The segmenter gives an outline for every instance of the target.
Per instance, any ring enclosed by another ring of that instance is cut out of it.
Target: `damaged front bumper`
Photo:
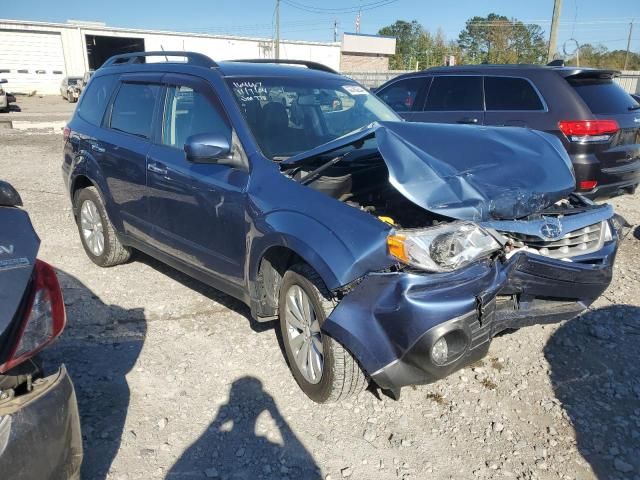
[[[39,479],[79,479],[82,459],[82,442],[78,409],[73,385],[65,367],[63,365],[57,372],[47,377],[34,381],[33,390],[0,404],[0,478]]]
[[[485,260],[458,271],[439,274],[422,274],[402,272],[369,274],[342,299],[323,325],[323,330],[342,344],[353,354],[367,373],[381,388],[396,391],[402,386],[429,383],[446,376],[486,355],[492,338],[502,330],[536,324],[556,322],[575,317],[590,305],[610,284],[617,247],[617,237],[603,244],[598,251],[566,261],[522,251],[506,259]],[[432,347],[443,335],[449,344],[446,360],[439,365],[433,360]]]

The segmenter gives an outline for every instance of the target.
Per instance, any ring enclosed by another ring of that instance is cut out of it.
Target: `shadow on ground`
[[[251,315],[249,307],[241,301],[226,294],[181,272],[162,262],[136,250],[131,262],[140,262],[145,264],[192,290],[193,290],[228,309],[232,310],[246,318],[249,323],[252,330],[258,333],[273,329],[276,324],[272,321],[266,322],[257,322]]]
[[[234,381],[231,386],[228,402],[219,409],[216,417],[203,435],[188,448],[173,466],[166,478],[171,479],[187,479],[207,477],[239,480],[261,478],[321,480],[321,473],[313,458],[298,439],[280,413],[271,395],[264,391],[261,382],[256,378],[247,376]],[[258,418],[265,412],[269,414],[279,433],[279,439],[274,440],[273,431],[269,437],[260,433],[261,428],[258,424]]]
[[[126,376],[136,362],[145,341],[146,325],[144,310],[140,308],[127,310],[115,305],[106,305],[89,289],[77,279],[61,270],[56,270],[63,290],[68,320],[67,327],[61,338],[50,348],[42,352],[45,364],[50,360],[52,364],[65,363],[73,380],[79,407],[83,437],[84,459],[82,469],[82,478],[97,480],[106,478],[112,462],[119,450],[131,395]]]
[[[597,477],[602,480],[636,478],[640,473],[640,364],[638,360],[640,336],[640,308],[633,306],[613,305],[591,311],[566,323],[558,329],[545,347],[545,355],[550,365],[551,379],[556,396],[575,428],[578,449],[583,457],[590,465]]]

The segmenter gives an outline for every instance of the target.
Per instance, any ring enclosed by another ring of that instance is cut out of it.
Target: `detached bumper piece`
[[[82,443],[78,410],[74,388],[65,368],[63,365],[55,374],[36,381],[32,391],[15,398],[6,403],[0,403],[0,477],[9,479],[13,478],[23,480],[62,479],[79,479],[82,456]]]
[[[542,323],[552,323],[573,318],[586,309],[610,284],[617,243],[613,241],[605,244],[601,250],[582,257],[576,257],[570,262],[523,252],[506,261],[488,260],[453,273],[419,275],[410,273],[382,273],[370,274],[345,296],[323,325],[323,330],[348,348],[372,379],[382,388],[397,393],[402,386],[434,382],[485,356],[493,337],[501,331]]]

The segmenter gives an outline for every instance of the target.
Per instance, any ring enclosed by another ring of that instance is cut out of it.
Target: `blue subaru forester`
[[[257,321],[278,320],[289,367],[302,390],[316,402],[336,401],[361,391],[370,382],[397,397],[402,386],[433,382],[486,355],[493,335],[507,329],[572,318],[581,312],[609,286],[618,238],[612,207],[595,204],[573,193],[575,182],[570,162],[557,137],[524,128],[406,123],[361,85],[313,62],[264,60],[215,62],[203,55],[186,52],[146,52],[114,56],[93,75],[65,132],[63,172],[84,250],[93,262],[105,268],[128,261],[133,250],[140,250],[247,303]]]

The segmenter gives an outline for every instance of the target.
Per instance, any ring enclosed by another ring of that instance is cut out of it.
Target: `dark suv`
[[[613,81],[618,71],[582,68],[523,65],[472,65],[435,68],[399,76],[387,82],[376,90],[376,94],[407,120],[419,122],[453,123],[496,126],[516,126],[532,128],[554,134],[560,139],[571,158],[575,171],[577,191],[591,198],[614,196],[625,192],[633,194],[640,180],[640,104]]]
[[[611,208],[572,194],[575,182],[569,159],[556,136],[520,128],[487,128],[402,122],[390,108],[357,83],[313,62],[240,61],[216,63],[200,54],[180,52],[148,52],[114,57],[93,75],[65,132],[63,172],[84,250],[95,264],[106,267],[127,261],[136,248],[247,303],[258,322],[278,319],[286,356],[295,379],[308,396],[318,402],[337,400],[362,390],[369,380],[396,395],[403,385],[432,382],[486,355],[492,337],[504,329],[571,318],[583,311],[609,284],[618,241]],[[167,62],[144,62],[154,56]]]

